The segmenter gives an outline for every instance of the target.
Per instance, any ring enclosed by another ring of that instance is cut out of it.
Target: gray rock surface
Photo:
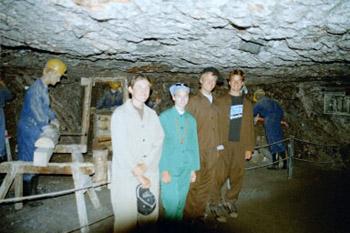
[[[233,68],[239,67],[245,69],[251,76],[258,77],[281,76],[291,75],[300,77],[313,76],[343,76],[349,74],[350,51],[350,0],[344,0],[238,0],[234,1],[224,0],[203,0],[199,1],[191,0],[176,1],[172,0],[2,0],[0,4],[0,30],[3,66],[42,67],[47,57],[59,56],[69,63],[71,70],[87,67],[92,70],[115,69],[127,72],[136,67],[152,67],[155,72],[173,72],[196,73],[206,66],[214,66],[226,72]]]

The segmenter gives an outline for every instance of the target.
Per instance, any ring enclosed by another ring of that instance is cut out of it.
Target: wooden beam
[[[17,173],[15,179],[15,197],[22,197],[23,195],[23,174],[21,174]],[[15,205],[15,209],[18,210],[23,208],[23,203],[21,202],[16,202]]]
[[[8,172],[3,181],[0,188],[0,199],[4,199],[7,193],[13,182],[17,172],[15,167],[11,167]]]
[[[80,144],[86,145],[88,140],[88,134],[90,122],[90,114],[91,100],[92,86],[92,82],[90,81],[84,87],[84,99],[83,106],[82,121],[81,125],[82,129],[81,133],[85,136],[81,136]],[[83,83],[83,78],[82,81]]]
[[[15,168],[17,169],[17,173],[21,173],[21,174],[25,173],[38,174],[52,174],[71,175],[72,171],[71,167],[72,163],[49,163],[47,167],[43,167],[35,166],[31,162],[17,161],[14,161],[10,162],[4,162],[0,164],[0,173],[10,173],[14,167]],[[90,175],[94,174],[94,167],[93,163],[87,162],[83,162],[79,167],[80,170],[83,174]]]
[[[93,150],[93,162],[95,166],[95,169],[94,180],[96,183],[100,183],[108,181],[107,180],[108,162],[108,150],[106,149],[104,150]]]
[[[71,153],[77,148],[79,149],[81,153],[86,153],[87,151],[87,145],[85,144],[57,144],[54,151],[56,153]]]
[[[80,225],[81,229],[79,230],[83,233],[88,233],[89,231],[88,221],[87,210],[84,195],[84,190],[80,190],[75,192],[77,208]],[[83,186],[83,179],[82,175],[79,171],[79,167],[78,163],[73,163],[72,166],[74,184],[75,188],[82,188]]]

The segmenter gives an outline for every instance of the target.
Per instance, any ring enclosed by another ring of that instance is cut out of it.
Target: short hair
[[[239,69],[235,69],[233,70],[229,73],[228,80],[229,82],[231,78],[231,77],[237,75],[242,77],[242,81],[246,80],[245,79],[245,75],[244,71],[243,71]]]
[[[208,67],[204,68],[200,73],[200,77],[199,75],[200,79],[204,74],[208,73],[211,73],[218,78],[220,77],[220,73],[216,68],[212,67]]]
[[[136,82],[140,80],[144,80],[148,81],[148,82],[151,88],[151,85],[152,87],[150,79],[147,77],[141,74],[137,74],[135,75],[130,79],[129,86],[132,87],[134,86]]]

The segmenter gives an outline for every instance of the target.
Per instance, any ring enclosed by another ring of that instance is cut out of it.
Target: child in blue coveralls
[[[165,212],[165,218],[168,220],[173,220],[177,221],[182,220],[187,195],[189,188],[191,182],[195,182],[196,178],[195,171],[199,170],[200,166],[199,159],[199,148],[198,144],[196,120],[190,113],[186,112],[185,108],[188,102],[190,89],[184,83],[176,83],[170,87],[170,93],[175,104],[172,108],[168,109],[161,113],[160,119],[165,135],[160,164],[161,184],[161,199]]]

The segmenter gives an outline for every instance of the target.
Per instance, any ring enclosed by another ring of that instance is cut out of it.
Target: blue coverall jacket
[[[258,113],[264,120],[264,125],[266,134],[267,142],[270,144],[279,141],[283,139],[283,132],[281,126],[281,121],[284,115],[283,111],[279,104],[274,100],[267,97],[262,97],[256,104],[253,111],[255,117]],[[281,143],[270,146],[270,152],[274,153],[285,152],[285,144]]]
[[[171,183],[165,183],[161,182],[161,198],[165,212],[165,217],[169,220],[181,220],[183,216],[183,212],[185,207],[186,198],[189,190],[190,184],[191,172],[199,170],[200,166],[199,155],[199,149],[197,133],[197,126],[195,118],[190,113],[186,112],[181,115],[178,112],[175,107],[173,107],[161,113],[160,119],[165,135],[160,163],[160,176],[164,171],[168,171],[171,177]]]
[[[40,78],[33,83],[27,91],[24,98],[24,102],[20,116],[17,128],[17,133],[18,155],[19,160],[28,161],[33,161],[35,146],[34,147],[35,142],[39,137],[42,131],[43,126],[45,126],[49,124],[51,120],[55,119],[55,113],[51,110],[47,84],[46,86]]]
[[[11,93],[8,89],[4,87],[0,87],[0,155],[1,157],[5,156],[6,152],[5,141],[5,116],[3,108],[5,107],[6,102],[12,98],[12,94]]]
[[[113,93],[111,90],[107,90],[102,97],[97,103],[96,106],[97,109],[107,108],[111,108],[119,106],[123,104],[123,94],[118,89],[117,91]]]

